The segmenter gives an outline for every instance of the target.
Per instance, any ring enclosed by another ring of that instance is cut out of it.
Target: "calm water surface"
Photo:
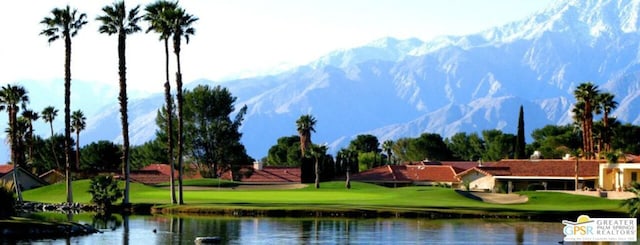
[[[456,219],[439,220],[421,219],[368,219],[258,218],[194,217],[148,216],[133,216],[126,218],[115,216],[108,220],[79,222],[92,223],[101,229],[103,233],[69,239],[22,241],[18,244],[189,244],[193,244],[196,236],[218,236],[227,244],[556,244],[563,239],[561,223],[516,221],[504,220]]]

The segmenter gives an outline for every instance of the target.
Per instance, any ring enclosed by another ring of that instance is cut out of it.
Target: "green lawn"
[[[353,182],[351,190],[344,189],[344,182],[327,182],[321,184],[321,189],[316,189],[311,185],[305,188],[290,190],[240,190],[222,189],[200,190],[185,190],[184,199],[188,205],[179,207],[168,205],[163,205],[169,208],[178,208],[182,210],[201,210],[221,208],[230,209],[234,208],[296,210],[360,210],[399,211],[442,210],[459,212],[522,213],[569,212],[591,211],[624,212],[627,211],[620,207],[620,201],[586,196],[549,192],[522,192],[529,197],[528,203],[504,205],[486,203],[464,197],[452,189],[433,187],[416,187],[388,188],[365,183]],[[169,192],[166,187],[153,187],[131,182],[131,203],[146,203],[169,204],[170,200]],[[59,203],[65,201],[65,184],[55,184],[27,191],[23,195],[25,200],[32,201]],[[90,196],[87,191],[89,184],[88,180],[73,181],[74,201],[79,202],[89,202]],[[206,182],[197,182],[193,185],[208,186]]]
[[[219,179],[207,178],[204,178],[200,179],[193,179],[183,180],[183,186],[188,186],[209,187],[234,187],[240,185],[240,183],[232,181]],[[170,186],[170,182],[165,182],[167,183],[162,183],[155,185],[161,187],[166,187]]]

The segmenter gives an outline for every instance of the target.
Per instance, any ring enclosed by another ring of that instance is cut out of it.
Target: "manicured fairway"
[[[354,182],[351,189],[345,189],[343,181],[322,183],[320,189],[316,189],[311,186],[302,189],[286,190],[236,190],[228,188],[215,188],[199,190],[185,190],[184,195],[184,201],[189,205],[177,207],[169,205],[170,201],[169,190],[165,187],[153,187],[135,183],[131,183],[131,203],[153,203],[183,210],[202,210],[220,208],[235,208],[267,210],[271,209],[288,210],[292,209],[307,210],[374,210],[383,211],[422,210],[443,210],[459,212],[482,212],[486,213],[505,212],[531,213],[597,211],[614,212],[624,213],[626,210],[620,207],[620,201],[606,199],[594,197],[548,192],[526,192],[520,193],[529,196],[529,202],[522,204],[490,204],[464,197],[452,189],[435,187],[416,187],[388,188],[370,184]],[[24,192],[24,200],[57,203],[65,201],[65,189],[64,184],[56,184]],[[90,196],[87,192],[89,180],[80,180],[73,182],[74,200],[78,202],[90,202]],[[207,184],[197,183],[202,187]]]

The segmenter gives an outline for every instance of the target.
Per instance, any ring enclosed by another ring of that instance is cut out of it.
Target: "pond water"
[[[562,223],[501,220],[459,219],[434,220],[428,219],[339,219],[317,218],[245,218],[209,217],[136,216],[126,217],[115,216],[101,221],[89,221],[101,229],[102,233],[67,239],[21,241],[17,244],[185,244],[194,244],[194,239],[199,236],[216,236],[221,238],[224,244],[558,244],[563,238]]]

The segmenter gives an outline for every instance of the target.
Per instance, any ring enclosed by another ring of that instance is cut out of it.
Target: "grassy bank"
[[[155,203],[157,210],[174,213],[200,213],[244,215],[293,216],[396,216],[427,216],[435,214],[464,214],[482,216],[486,215],[511,216],[556,216],[560,214],[566,214],[571,216],[566,218],[576,219],[576,214],[593,214],[624,215],[626,210],[620,207],[620,201],[594,197],[548,192],[526,192],[520,193],[529,196],[529,202],[522,204],[492,204],[464,197],[452,189],[433,187],[416,187],[388,188],[369,184],[354,182],[350,190],[345,189],[343,181],[322,183],[320,190],[310,186],[301,189],[287,190],[237,190],[218,188],[190,190],[184,192],[184,200],[189,205],[179,206],[170,204],[169,193],[165,187],[154,187],[131,183],[131,203]],[[63,202],[65,198],[65,189],[63,184],[56,184],[24,192],[24,200],[43,202]],[[73,182],[74,200],[78,202],[89,202],[90,197],[87,192],[89,181],[81,180]],[[196,182],[200,186],[211,186],[201,182]]]

